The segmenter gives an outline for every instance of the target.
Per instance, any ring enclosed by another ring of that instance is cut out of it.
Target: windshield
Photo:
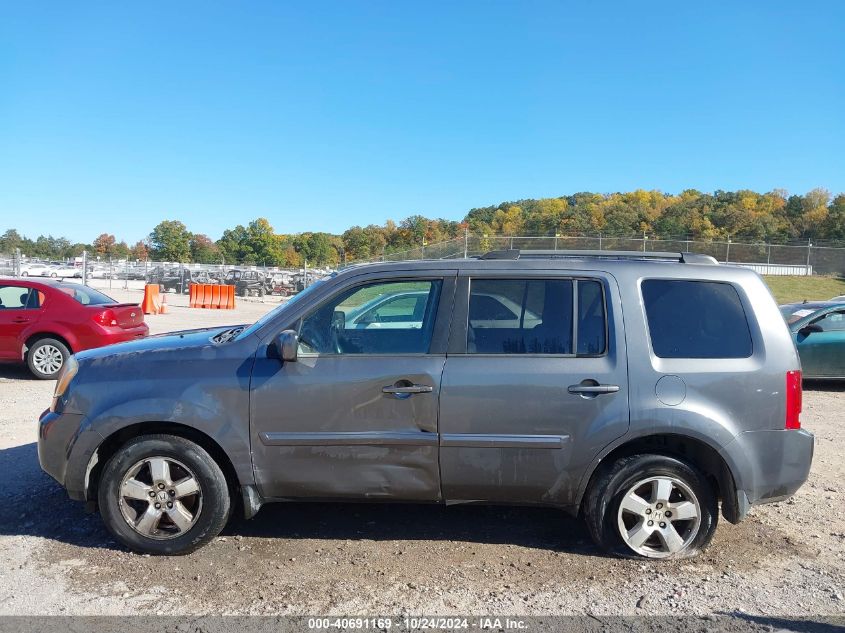
[[[118,303],[114,299],[89,287],[76,284],[57,284],[56,287],[61,291],[71,296],[78,302],[84,305],[105,305]]]
[[[808,308],[807,306],[781,306],[780,310],[783,317],[786,321],[790,325],[812,314],[818,310],[818,308]]]
[[[309,295],[317,288],[323,284],[324,280],[322,279],[314,282],[305,289],[263,316],[253,324],[244,330],[237,338],[242,339],[250,335],[262,327],[262,326],[276,318],[280,313],[289,307],[297,304],[303,299]]]

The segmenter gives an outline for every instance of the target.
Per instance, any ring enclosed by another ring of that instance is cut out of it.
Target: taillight
[[[786,408],[785,429],[801,429],[800,416],[802,408],[802,375],[801,371],[790,371],[786,373]]]
[[[115,313],[111,309],[107,309],[97,313],[94,317],[94,320],[101,325],[106,326],[118,326]]]

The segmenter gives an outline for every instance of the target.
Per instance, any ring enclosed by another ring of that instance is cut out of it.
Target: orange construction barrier
[[[191,284],[189,291],[189,303],[190,307],[210,309],[235,309],[235,287],[230,285],[208,284]]]
[[[220,301],[221,297],[220,292],[220,285],[213,285],[209,287],[211,291],[211,296],[210,307],[214,309],[220,309]]]
[[[213,285],[209,284],[203,284],[203,299],[201,307],[207,309],[212,307],[212,291]]]
[[[160,289],[158,284],[145,284],[144,296],[141,307],[144,314],[158,314],[160,311]]]

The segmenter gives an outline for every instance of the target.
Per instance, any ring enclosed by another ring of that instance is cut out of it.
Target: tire
[[[101,516],[109,532],[119,541],[133,551],[155,555],[183,555],[198,549],[216,537],[226,525],[231,511],[231,500],[227,481],[220,467],[202,447],[181,437],[166,435],[149,435],[133,439],[118,450],[105,465],[98,487],[98,505]],[[178,496],[176,485],[188,492],[189,477],[197,484],[196,492]],[[168,463],[168,471],[156,470],[163,477],[155,478],[151,464]],[[156,478],[165,481],[163,490],[156,482]],[[118,493],[133,490],[134,497]],[[167,503],[172,504],[172,512],[167,509]],[[151,491],[157,496],[148,499]],[[147,515],[154,518],[145,522]]]
[[[55,338],[45,337],[34,342],[29,348],[26,355],[26,362],[31,373],[37,378],[43,380],[51,380],[56,378],[59,372],[71,354],[70,349],[61,341]]]
[[[29,274],[27,271],[22,271],[21,274],[22,277],[26,277],[30,275]]]
[[[611,554],[632,558],[676,559],[693,557],[711,541],[718,523],[718,508],[716,495],[711,484],[697,468],[676,458],[652,454],[644,454],[621,458],[596,476],[585,496],[583,513],[591,536],[597,546]]]
[[[260,297],[264,297],[266,293],[265,289],[262,286],[258,291],[258,296]]]
[[[247,297],[249,293],[249,290],[245,287],[243,287],[240,291],[240,296],[243,297]]]
[[[52,278],[56,278],[57,277],[57,273],[54,272],[50,274],[51,279]]]

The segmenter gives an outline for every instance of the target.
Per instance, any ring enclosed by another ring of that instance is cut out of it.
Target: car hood
[[[226,330],[241,326],[221,326],[219,327],[194,329],[155,335],[131,341],[88,350],[80,352],[75,355],[78,361],[83,362],[109,357],[133,354],[141,354],[179,350],[196,349],[216,345],[212,338],[216,335]]]

